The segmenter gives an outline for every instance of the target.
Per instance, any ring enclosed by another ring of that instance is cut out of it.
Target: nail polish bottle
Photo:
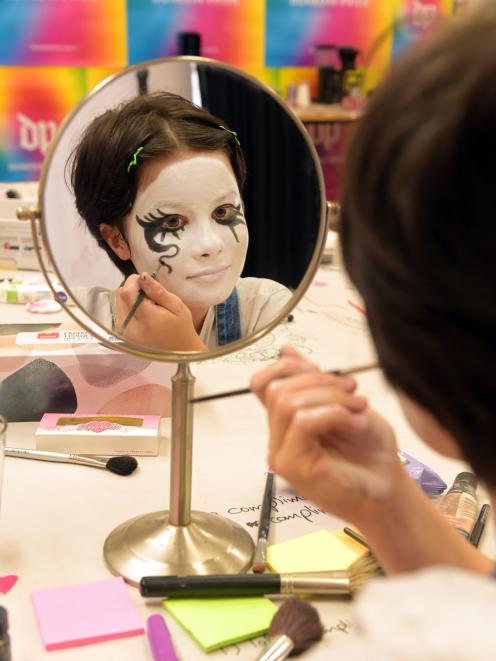
[[[439,509],[448,519],[455,529],[468,539],[474,525],[477,515],[477,498],[476,493],[477,483],[477,479],[475,475],[469,472],[462,472],[457,475],[453,484],[443,497],[439,505]]]

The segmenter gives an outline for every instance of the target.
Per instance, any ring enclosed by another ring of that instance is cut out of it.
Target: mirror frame
[[[328,227],[327,206],[323,173],[316,149],[302,122],[281,97],[267,85],[251,75],[235,67],[213,59],[194,56],[178,56],[158,58],[134,64],[104,79],[88,92],[63,119],[50,145],[42,166],[38,195],[38,208],[29,214],[32,224],[33,242],[41,269],[55,297],[70,317],[102,344],[108,348],[151,360],[165,362],[194,362],[212,359],[236,352],[256,342],[275,328],[293,310],[308,288],[319,266],[325,245]],[[161,62],[186,62],[210,65],[241,77],[271,96],[295,124],[306,144],[314,165],[320,196],[320,220],[315,247],[304,276],[290,299],[272,321],[254,333],[223,346],[203,351],[187,351],[177,352],[156,350],[120,337],[90,317],[81,305],[72,298],[71,291],[58,269],[56,260],[51,250],[45,226],[45,196],[49,169],[60,138],[69,128],[73,117],[84,107],[88,100],[96,95],[102,89],[124,75]],[[54,276],[62,285],[64,290],[73,302],[73,306],[59,299],[52,283]],[[41,244],[38,236],[38,231],[41,238]],[[109,337],[116,338],[114,342]],[[79,314],[73,309],[75,306]],[[51,269],[55,275],[50,274]]]

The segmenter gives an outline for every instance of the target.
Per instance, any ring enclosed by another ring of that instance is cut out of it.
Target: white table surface
[[[31,602],[31,590],[111,577],[102,557],[103,540],[121,522],[143,513],[167,509],[169,481],[168,421],[164,421],[165,432],[158,457],[140,458],[138,470],[129,477],[120,477],[105,470],[6,457],[0,516],[0,575],[17,574],[20,580],[7,595],[0,595],[0,601],[9,611],[14,661],[34,661],[52,658],[64,661],[87,659],[94,661],[152,660],[146,636],[139,636],[50,652],[43,648]],[[284,325],[241,353],[192,366],[197,394],[243,387],[251,374],[274,356],[282,343],[293,343],[326,369],[362,364],[374,358],[361,313],[356,308],[360,300],[335,268],[322,268],[306,296],[294,311],[295,321]],[[260,505],[265,479],[266,420],[264,410],[252,395],[196,405],[194,421],[193,508],[228,516],[246,528],[255,537],[257,529],[246,525],[258,519],[258,511],[239,511]],[[448,484],[464,466],[460,463],[440,457],[420,442],[407,425],[391,390],[386,386],[378,369],[358,376],[360,389],[395,427],[400,447],[436,470]],[[341,636],[353,635],[352,606],[348,601],[322,599],[315,601],[326,629],[324,640],[306,653],[305,659],[323,660],[331,658],[332,641]],[[158,603],[144,601],[135,588],[128,587],[144,622],[152,612],[160,612],[166,619],[179,657],[186,661],[207,657]],[[293,518],[271,526],[271,542],[277,542],[318,530],[340,528],[344,523],[326,514],[315,514],[308,518]],[[254,659],[264,639],[258,638],[208,655],[212,661],[231,657],[246,661]],[[34,447],[33,433],[37,423],[14,423],[8,428],[8,446]],[[297,514],[306,502],[281,503],[280,515]],[[296,494],[278,477],[276,495],[288,499]],[[495,556],[492,526],[484,540],[484,550]]]

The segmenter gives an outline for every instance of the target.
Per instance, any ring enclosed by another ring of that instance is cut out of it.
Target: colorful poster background
[[[86,91],[86,73],[84,69],[70,68],[28,68],[0,67],[0,181],[26,181],[39,179],[41,166],[49,145],[61,121]]]
[[[201,55],[242,67],[263,67],[263,37],[265,0],[204,0],[200,3],[196,0],[128,0],[128,20],[129,62],[133,63],[164,56],[178,55],[178,32],[192,32],[201,34]]]
[[[322,44],[333,44],[339,46],[350,46],[360,49],[363,55],[362,63],[369,65],[376,71],[373,77],[377,78],[387,65],[390,55],[391,37],[387,35],[387,28],[392,25],[394,13],[394,3],[383,0],[266,0],[266,49],[265,62],[267,66],[294,67],[315,66],[315,46]],[[375,40],[384,35],[378,44]]]
[[[452,15],[454,8],[454,0],[398,0],[395,12],[396,19],[394,26],[394,32],[392,48],[392,57],[393,59],[410,46],[419,40],[429,35],[439,24],[442,17]]]
[[[341,199],[341,187],[344,174],[347,149],[356,126],[356,122],[337,122],[331,123],[324,122],[320,123],[304,123],[317,150],[324,177],[327,200],[331,201]]]
[[[47,65],[70,66],[124,66],[127,61],[125,0],[1,0],[0,38],[0,64],[7,65],[43,66]]]

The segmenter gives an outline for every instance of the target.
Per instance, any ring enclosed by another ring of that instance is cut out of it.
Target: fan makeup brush
[[[6,456],[28,459],[32,459],[51,462],[68,463],[83,465],[99,468],[106,469],[113,473],[124,476],[130,475],[138,466],[137,460],[133,457],[128,455],[124,455],[107,458],[90,457],[90,456],[38,450],[20,448],[6,447],[5,452]]]
[[[348,569],[323,572],[292,573],[282,574],[271,573],[257,574],[178,575],[164,576],[145,576],[140,580],[139,589],[141,595],[146,598],[168,598],[179,599],[184,598],[251,597],[263,595],[318,595],[330,597],[352,597],[371,579],[384,573],[375,556],[368,553],[351,564]]]

